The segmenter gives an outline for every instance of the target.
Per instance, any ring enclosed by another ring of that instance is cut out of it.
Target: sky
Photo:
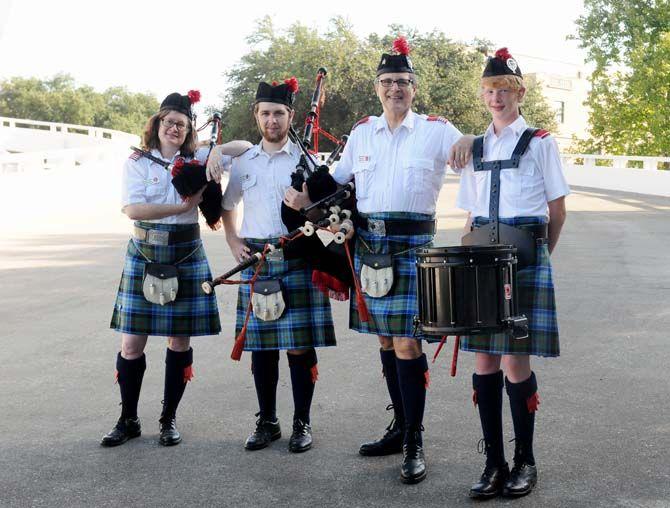
[[[325,31],[331,18],[338,15],[346,17],[360,36],[386,32],[388,25],[398,23],[426,32],[436,29],[455,40],[467,42],[477,37],[493,41],[496,46],[507,46],[523,67],[521,54],[582,65],[585,57],[575,41],[566,41],[566,36],[575,33],[575,21],[583,12],[583,0],[543,2],[524,0],[505,2],[495,0],[459,2],[411,1],[364,2],[360,0],[341,0],[326,2],[299,0],[284,3],[261,0],[250,2],[201,0],[188,3],[183,1],[123,0],[100,2],[92,0],[61,0],[52,2],[31,0],[0,0],[0,79],[16,76],[46,78],[60,72],[72,74],[79,85],[90,85],[101,91],[110,86],[125,86],[132,92],[150,92],[160,100],[173,91],[184,93],[191,88],[202,91],[201,107],[219,103],[219,95],[227,89],[224,75],[250,48],[245,39],[254,31],[257,20],[269,14],[276,28],[285,28],[298,21]]]

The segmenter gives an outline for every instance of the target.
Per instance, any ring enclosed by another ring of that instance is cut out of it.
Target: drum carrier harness
[[[522,228],[512,226],[499,222],[500,184],[500,171],[504,169],[518,169],[521,158],[526,152],[531,140],[542,129],[527,128],[521,136],[514,149],[510,159],[505,160],[483,161],[483,144],[484,136],[477,136],[473,142],[473,157],[474,171],[491,171],[491,175],[489,203],[489,223],[474,229],[462,238],[462,245],[492,245],[497,244],[512,245],[516,247],[519,269],[536,264],[536,245],[547,240],[547,224],[525,226]]]

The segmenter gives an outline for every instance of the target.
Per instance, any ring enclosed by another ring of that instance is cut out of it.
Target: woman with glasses
[[[142,139],[142,148],[150,153],[154,161],[135,151],[123,165],[122,211],[134,222],[133,235],[128,244],[124,268],[117,295],[110,327],[121,333],[121,348],[116,361],[116,375],[121,394],[121,416],[112,430],[101,439],[102,446],[116,446],[142,434],[137,408],[146,362],[144,351],[149,335],[167,337],[163,406],[159,422],[160,444],[167,446],[179,444],[182,438],[176,427],[176,411],[188,381],[193,377],[193,353],[189,337],[218,334],[221,329],[215,296],[200,291],[201,282],[211,279],[211,271],[201,242],[198,221],[198,208],[205,186],[192,196],[182,198],[172,184],[172,175],[157,160],[173,162],[179,157],[188,162],[195,159],[203,163],[207,155],[207,148],[197,148],[197,137],[194,127],[192,106],[199,98],[199,92],[191,91],[186,95],[172,93],[163,100],[159,111],[148,120]],[[233,141],[215,149],[230,157],[244,152],[250,144],[243,141]]]

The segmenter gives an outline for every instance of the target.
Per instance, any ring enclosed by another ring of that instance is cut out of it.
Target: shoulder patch
[[[356,122],[352,128],[352,131],[357,127],[368,122],[370,118],[370,116],[367,116],[363,118]]]
[[[534,137],[538,137],[542,139],[543,139],[550,135],[551,133],[548,131],[543,129],[539,129],[534,135]]]
[[[139,160],[142,156],[140,152],[134,151],[132,151],[128,158],[135,161]]]
[[[446,124],[450,123],[448,119],[442,116],[434,115],[428,115],[426,118],[427,121],[435,122],[436,121],[441,122]]]

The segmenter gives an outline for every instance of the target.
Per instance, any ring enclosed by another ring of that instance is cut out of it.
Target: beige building
[[[522,69],[525,78],[538,80],[541,84],[544,96],[549,104],[555,110],[558,129],[554,134],[561,150],[569,149],[574,137],[583,139],[588,137],[588,111],[584,103],[587,99],[590,84],[587,79],[589,74],[585,67],[575,64],[526,55],[518,54],[518,61],[523,62]]]

